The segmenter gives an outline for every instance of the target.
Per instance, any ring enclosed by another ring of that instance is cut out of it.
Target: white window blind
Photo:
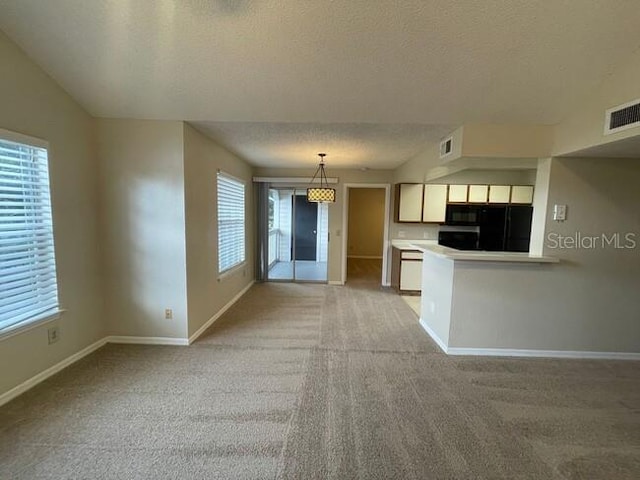
[[[46,148],[17,142],[8,139],[4,132],[0,132],[0,331],[13,325],[39,319],[58,310],[58,301],[54,248],[47,154]]]
[[[217,176],[217,201],[218,223],[218,270],[220,274],[244,262],[245,258],[245,186],[243,182],[223,173],[219,172]]]

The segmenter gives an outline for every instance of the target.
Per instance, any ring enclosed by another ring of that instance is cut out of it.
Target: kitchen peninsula
[[[549,344],[548,333],[540,322],[536,322],[539,302],[544,302],[547,295],[555,295],[547,281],[559,259],[546,256],[535,256],[528,253],[510,252],[462,251],[440,245],[427,244],[417,241],[411,245],[423,252],[421,314],[420,323],[445,353],[461,355],[536,355]]]

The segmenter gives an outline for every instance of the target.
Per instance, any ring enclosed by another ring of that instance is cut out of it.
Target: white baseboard
[[[13,388],[0,395],[0,406],[10,401],[21,394],[32,388],[39,383],[108,343],[121,344],[159,345],[187,346],[190,344],[242,296],[247,292],[254,283],[253,281],[240,292],[190,338],[154,337],[126,336],[107,336],[45,370],[39,373]]]
[[[347,258],[362,259],[376,259],[380,260],[384,258],[382,256],[378,256],[358,255],[347,255]]]
[[[421,317],[419,320],[421,326],[435,342],[444,353],[449,354],[447,345],[444,342],[428,325]]]
[[[232,306],[254,285],[255,281],[251,281],[250,283],[237,294],[226,304],[213,316],[198,329],[194,334],[190,336],[188,340],[188,344],[191,344],[198,338],[217,320]]]
[[[0,395],[0,406],[10,401],[21,394],[32,388],[39,383],[93,352],[107,343],[106,337],[90,345],[50,367],[8,391]]]
[[[471,348],[449,347],[446,352],[448,355],[465,356],[487,356],[512,357],[560,358],[577,359],[639,360],[640,360],[640,353],[628,352],[608,352],[586,351],[544,350],[518,349],[488,348]]]
[[[156,345],[163,345],[184,346],[189,345],[188,338],[162,337],[153,337],[131,336],[108,336],[106,339],[107,343],[122,344]]]
[[[344,286],[343,285],[345,284],[341,281],[328,281],[328,285]]]
[[[421,317],[419,322],[422,327],[436,343],[445,354],[456,356],[487,356],[510,357],[554,358],[581,359],[625,360],[640,360],[640,353],[630,352],[608,352],[586,351],[550,350],[518,349],[494,348],[484,348],[448,347],[440,338],[426,323]]]

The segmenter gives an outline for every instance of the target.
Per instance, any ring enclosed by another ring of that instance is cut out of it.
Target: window
[[[217,176],[217,200],[218,222],[218,272],[222,273],[244,262],[245,258],[245,186],[243,182],[223,173],[219,172]]]
[[[58,311],[58,303],[52,217],[49,184],[47,150],[43,142],[0,130],[0,332],[10,327],[44,318]]]

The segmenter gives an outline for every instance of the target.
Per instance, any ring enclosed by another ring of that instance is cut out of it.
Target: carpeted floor
[[[397,294],[361,280],[344,287],[303,284],[263,284],[255,286],[192,347],[108,345],[0,408],[0,479],[407,479],[640,479],[640,363],[632,362],[446,357],[419,327],[415,313]]]

